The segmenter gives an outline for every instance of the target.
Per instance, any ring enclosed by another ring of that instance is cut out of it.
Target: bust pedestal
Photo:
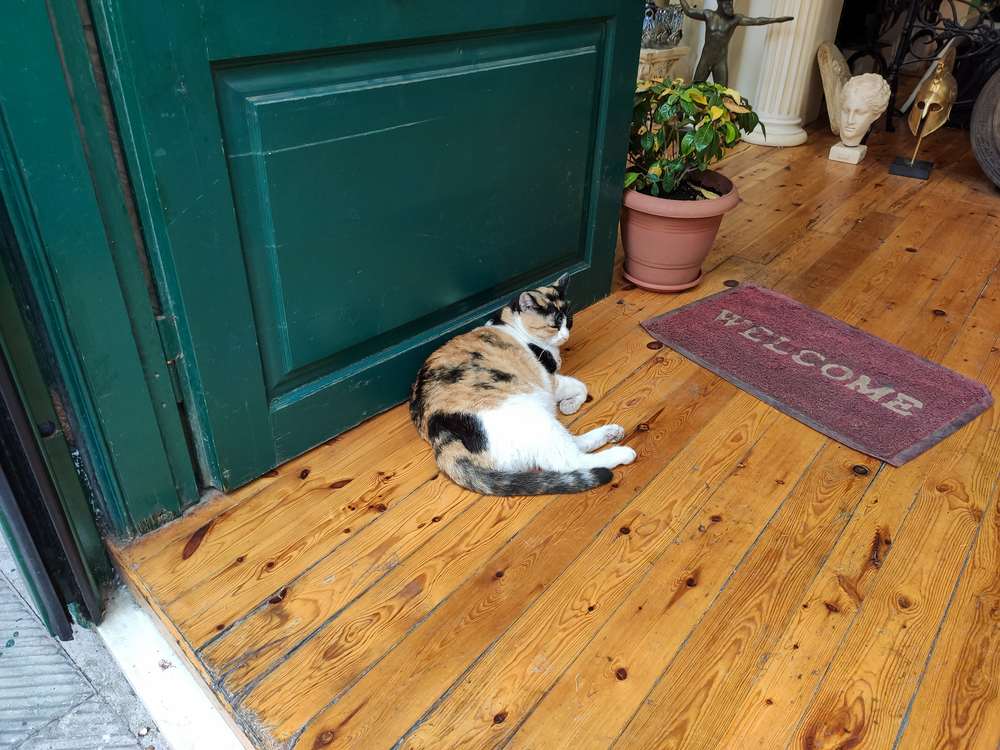
[[[868,148],[866,145],[861,145],[852,147],[840,142],[831,147],[828,158],[830,160],[852,164],[858,164],[865,158]]]
[[[644,48],[640,50],[637,80],[647,80],[651,78],[661,78],[669,80],[672,76],[672,71],[676,64],[687,56],[690,50],[688,46],[680,46],[664,49]]]

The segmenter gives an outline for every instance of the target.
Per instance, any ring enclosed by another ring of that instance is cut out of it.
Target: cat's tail
[[[581,469],[567,472],[545,471],[502,472],[479,465],[465,456],[453,457],[445,453],[438,456],[438,464],[452,480],[463,487],[485,495],[506,496],[524,496],[583,492],[608,483],[613,479],[613,472],[606,468]]]

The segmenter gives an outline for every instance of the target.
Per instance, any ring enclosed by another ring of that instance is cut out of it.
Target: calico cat
[[[576,412],[587,398],[587,387],[577,379],[560,375],[559,347],[567,341],[573,320],[566,294],[569,275],[563,275],[552,285],[523,292],[495,314],[488,324],[454,338],[428,357],[410,391],[410,415],[420,434],[434,449],[438,466],[457,484],[483,494],[504,496],[580,492],[611,481],[613,467],[631,463],[636,456],[634,449],[619,445],[594,453],[589,452],[624,437],[623,427],[611,423],[575,437],[556,419],[556,408],[566,415]]]

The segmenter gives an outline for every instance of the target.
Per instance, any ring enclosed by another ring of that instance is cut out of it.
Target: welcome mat
[[[899,467],[984,412],[993,402],[985,386],[766,288],[745,285],[724,291],[644,322],[643,327],[656,339],[783,412],[850,447]]]

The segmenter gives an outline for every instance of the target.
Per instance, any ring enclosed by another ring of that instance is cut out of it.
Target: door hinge
[[[177,403],[182,403],[184,399],[180,378],[180,361],[183,357],[180,347],[176,316],[170,315],[156,315],[156,321],[171,384]]]

